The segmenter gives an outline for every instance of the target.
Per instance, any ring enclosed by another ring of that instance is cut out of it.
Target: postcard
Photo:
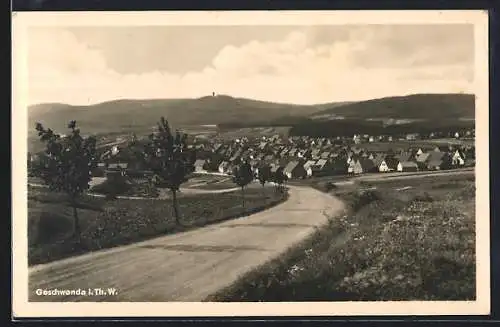
[[[13,317],[172,317],[434,315],[474,315],[490,313],[488,82],[488,16],[486,11],[427,11],[58,12],[19,12],[13,14],[13,104],[12,108],[13,200]]]

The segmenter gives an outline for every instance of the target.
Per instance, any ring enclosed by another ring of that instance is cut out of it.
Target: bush
[[[433,202],[434,200],[432,196],[427,192],[422,193],[424,194],[420,194],[416,196],[414,200],[416,201],[423,202]]]
[[[91,190],[92,192],[106,195],[108,198],[108,196],[112,199],[118,195],[122,195],[126,193],[131,189],[132,185],[128,183],[125,178],[121,177],[113,177],[112,179],[108,179],[102,183],[94,186]]]
[[[352,208],[355,212],[359,210],[365,206],[377,200],[381,199],[381,198],[377,192],[373,190],[365,190],[367,191],[362,191],[360,192],[356,195],[352,204]]]

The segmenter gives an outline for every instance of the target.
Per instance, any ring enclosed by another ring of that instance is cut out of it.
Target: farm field
[[[171,200],[129,199],[107,200],[89,196],[83,196],[78,206],[78,211],[82,233],[81,238],[81,245],[77,246],[71,238],[73,227],[72,209],[62,194],[52,193],[45,189],[29,187],[28,198],[28,213],[29,265],[39,264],[87,252],[131,243],[171,233],[179,232],[217,222],[247,215],[278,204],[287,199],[287,194],[273,191],[275,189],[248,189],[245,193],[245,204],[243,208],[241,191],[221,194],[202,194],[192,195],[180,193],[178,200],[182,226],[176,225]]]
[[[475,300],[475,195],[474,176],[456,175],[403,180],[392,180],[356,183],[342,187],[335,188],[329,192],[343,200],[350,208],[340,217],[331,217],[329,224],[298,246],[289,250],[287,254],[244,276],[233,285],[207,298],[207,301],[365,301],[392,300]]]
[[[287,126],[264,126],[262,127],[252,127],[244,128],[226,129],[219,131],[219,137],[226,139],[232,139],[244,137],[250,137],[248,138],[257,137],[263,137],[261,136],[271,137],[275,135],[288,136],[291,127]]]

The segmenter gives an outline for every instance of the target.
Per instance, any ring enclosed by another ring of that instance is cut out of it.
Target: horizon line
[[[423,95],[475,95],[475,92],[438,92],[434,93],[430,92],[424,92],[420,93],[409,93],[401,95],[392,95],[373,98],[369,98],[361,100],[355,100],[333,101],[313,103],[308,104],[304,103],[299,103],[279,101],[273,101],[247,97],[235,96],[223,93],[219,94],[215,93],[215,95],[208,95],[196,97],[172,98],[119,98],[88,104],[72,104],[61,102],[40,102],[27,105],[28,108],[36,106],[53,104],[51,105],[63,105],[73,107],[89,107],[121,101],[154,101],[177,100],[199,100],[207,98],[212,98],[223,97],[235,99],[256,101],[260,102],[264,102],[272,104],[277,104],[297,106],[318,106],[331,104],[350,103],[356,103],[382,99],[414,96]]]

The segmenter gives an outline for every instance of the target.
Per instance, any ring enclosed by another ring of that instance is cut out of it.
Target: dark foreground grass
[[[298,246],[290,250],[283,256],[263,266],[243,277],[233,285],[207,298],[206,301],[354,301],[407,300],[475,300],[475,193],[474,182],[466,179],[451,181],[438,179],[433,182],[427,181],[419,187],[405,191],[393,191],[394,183],[385,188],[379,184],[376,190],[343,192],[339,190],[332,191],[349,203],[349,209],[344,215],[330,219],[329,224]]]
[[[101,198],[86,196],[80,202],[78,211],[82,233],[81,242],[78,246],[71,236],[73,228],[72,210],[64,196],[41,189],[30,188],[28,196],[28,213],[29,265],[39,264],[91,251],[127,244],[154,237],[186,230],[229,219],[240,217],[271,207],[285,201],[288,196],[286,193],[276,192],[272,189],[250,189],[245,192],[245,207],[242,206],[241,192],[235,192],[220,194],[180,195],[178,200],[182,226],[176,225],[173,216],[173,208],[170,200],[155,200],[151,199],[131,200],[120,199],[107,201]]]

